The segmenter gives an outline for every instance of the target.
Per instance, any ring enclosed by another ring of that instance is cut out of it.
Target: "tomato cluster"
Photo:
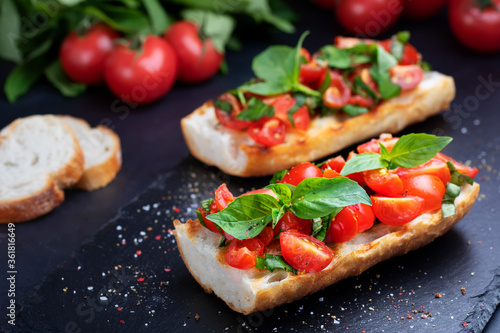
[[[105,82],[111,91],[118,97],[127,102],[141,104],[153,102],[166,94],[170,91],[176,80],[186,83],[196,83],[204,81],[212,77],[219,69],[224,59],[224,54],[215,48],[210,38],[201,39],[198,25],[188,21],[179,21],[170,26],[162,38],[155,35],[139,36],[122,40],[117,32],[102,23],[97,23],[85,32],[73,32],[66,37],[61,45],[59,57],[62,67],[67,75],[74,81],[89,85],[96,85]]]
[[[223,235],[230,243],[226,251],[225,259],[230,266],[241,269],[248,269],[256,266],[257,258],[268,252],[275,252],[278,247],[285,261],[298,271],[317,272],[327,267],[334,258],[334,252],[324,243],[342,243],[350,241],[359,233],[370,229],[376,220],[389,225],[404,225],[422,214],[439,210],[446,191],[445,185],[450,181],[451,175],[446,162],[451,161],[459,172],[473,178],[479,170],[460,163],[441,153],[438,154],[427,162],[413,168],[377,169],[347,175],[351,180],[355,180],[371,194],[372,206],[361,203],[344,207],[328,223],[323,242],[313,236],[313,220],[300,218],[288,210],[273,228],[269,224],[254,238],[240,240],[236,239],[214,224],[205,216],[224,210],[235,198],[224,183],[217,188],[209,209],[199,208],[203,224],[212,231]],[[326,161],[318,166],[308,162],[297,165],[285,173],[279,182],[296,186],[307,178],[318,177],[332,178],[343,177],[340,173],[346,164],[346,160],[341,155]],[[390,151],[399,139],[386,135],[379,139],[374,139],[357,147],[357,152],[351,152],[348,160],[358,153],[380,153],[380,143]],[[278,199],[272,189],[258,189],[244,194],[266,194]]]
[[[500,0],[487,0],[483,1],[469,0],[457,0],[451,1],[441,0],[319,0],[313,1],[321,8],[335,13],[338,21],[347,31],[357,36],[374,37],[387,30],[397,22],[401,16],[411,20],[418,21],[427,19],[437,14],[447,3],[449,7],[448,14],[450,27],[459,41],[471,49],[481,52],[495,52],[500,50]]]

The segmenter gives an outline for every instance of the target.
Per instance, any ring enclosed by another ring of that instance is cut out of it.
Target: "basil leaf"
[[[443,199],[441,207],[442,211],[442,216],[444,217],[448,217],[453,215],[456,214],[456,210],[454,204],[455,198],[459,196],[461,190],[460,186],[457,185],[450,182],[446,185],[446,191],[444,196]]]
[[[285,261],[283,257],[279,255],[265,254],[264,257],[257,256],[256,265],[255,267],[259,269],[268,269],[271,273],[276,269],[280,269],[296,274],[296,270],[290,265]]]
[[[200,205],[206,212],[210,212],[210,210],[211,206],[214,201],[214,199],[206,199],[208,200],[201,201]]]
[[[299,218],[310,219],[325,216],[335,211],[337,208],[360,203],[371,205],[371,200],[364,190],[355,182],[343,177],[338,177],[331,179],[314,177],[303,180],[296,188],[292,196],[292,202],[290,210]]]
[[[425,71],[432,71],[433,68],[432,67],[428,62],[424,61],[423,60],[420,64],[421,68]]]
[[[238,197],[224,209],[217,213],[208,215],[206,218],[212,221],[227,233],[238,239],[252,238],[258,235],[262,230],[272,219],[271,213],[274,209],[281,208],[275,198],[269,195],[263,194],[251,194]]]
[[[403,55],[405,44],[399,40],[398,36],[396,35],[394,35],[391,39],[391,54],[399,61],[401,61]]]
[[[167,28],[172,22],[172,21],[168,16],[164,8],[160,3],[159,0],[141,0],[147,13],[152,26],[152,30],[154,34],[163,34]]]
[[[239,87],[241,90],[252,93],[265,96],[281,94],[290,91],[292,87],[291,83],[287,81],[266,81],[262,82],[251,83],[245,84]]]
[[[336,47],[332,45],[327,45],[320,49],[321,54],[320,59],[324,59],[328,61],[329,66],[333,68],[344,69],[350,68],[352,64],[349,52],[345,49],[341,49]]]
[[[197,216],[198,220],[202,226],[208,229],[208,228],[204,222],[203,217],[200,211],[198,210],[195,211]]]
[[[13,0],[5,0],[0,3],[0,58],[18,63],[21,59],[21,55],[16,45],[17,40],[21,30],[21,17],[17,10]]]
[[[398,64],[398,62],[396,58],[390,54],[381,46],[377,44],[376,47],[376,63],[378,67],[378,68],[381,72],[385,72],[387,71],[394,66]]]
[[[218,247],[221,248],[227,246],[229,243],[224,235],[221,235],[220,243],[219,243]]]
[[[320,217],[312,219],[312,235],[315,235],[319,233],[323,227],[323,217]]]
[[[86,85],[75,82],[70,79],[63,70],[58,59],[50,65],[45,69],[45,74],[48,80],[60,91],[63,96],[70,97],[74,97],[79,95],[86,90]]]
[[[294,72],[294,65],[295,49],[289,46],[279,45],[275,45],[269,47],[254,58],[252,64],[252,70],[257,77],[266,81],[285,82],[292,83]],[[285,91],[292,89],[291,88]]]
[[[473,178],[467,175],[461,173],[456,169],[454,165],[451,161],[447,161],[447,165],[450,171],[451,177],[450,183],[452,183],[459,186],[464,185],[462,184],[467,183],[472,186],[474,182]]]
[[[379,97],[376,92],[375,92],[364,82],[360,76],[355,76],[353,84],[353,88],[354,92],[360,95],[365,96],[372,97],[375,101],[376,103],[379,99]]]
[[[399,166],[406,168],[411,168],[423,164],[432,158],[447,145],[453,140],[451,137],[438,137],[433,135],[422,133],[417,134],[412,134],[401,136],[389,153],[389,157],[391,161]]]
[[[410,39],[411,35],[409,31],[401,31],[397,33],[396,32],[396,36],[398,40],[399,41],[404,44],[408,43]]]
[[[279,209],[275,208],[274,207],[271,214],[272,216],[272,226],[273,230],[275,228],[279,221],[284,215],[288,209],[288,207],[287,206],[283,206]]]
[[[275,183],[266,186],[265,189],[272,189],[274,193],[278,196],[278,198],[283,204],[287,204],[291,202],[291,199],[292,193],[295,188],[295,186],[289,184],[279,183]]]
[[[270,184],[274,184],[280,182],[286,174],[289,171],[285,169],[286,170],[282,170],[275,173],[270,181]]]
[[[145,14],[138,10],[137,9],[100,4],[99,8],[92,6],[88,6],[83,9],[83,13],[93,16],[110,26],[112,28],[116,30],[131,34],[136,33],[149,31],[149,22]]]
[[[371,69],[369,70],[370,74],[378,86],[381,98],[384,100],[392,98],[400,95],[401,91],[401,86],[391,83],[389,72],[380,70],[379,66],[373,65]]]
[[[456,214],[456,210],[455,207],[454,202],[447,201],[443,201],[441,206],[443,219],[444,218],[445,218]]]
[[[316,238],[321,241],[324,241],[327,232],[330,227],[332,219],[344,208],[337,208],[336,210],[327,216],[323,218],[323,224],[322,228],[319,232],[315,237]]]
[[[275,112],[274,107],[266,104],[261,100],[255,97],[249,99],[246,108],[241,111],[237,116],[238,119],[249,121],[255,121],[260,119],[264,117],[270,117],[274,116]]]
[[[228,102],[218,99],[214,102],[214,106],[223,111],[227,113],[233,112],[232,111],[232,105]]]
[[[324,94],[329,87],[330,87],[331,83],[331,76],[329,71],[326,71],[325,79],[323,81],[318,90],[322,94],[320,95],[324,95]]]
[[[388,162],[382,158],[380,154],[374,153],[362,153],[364,154],[359,154],[348,160],[345,165],[341,171],[341,175],[345,176],[350,174],[359,172],[364,171],[376,169],[385,168],[388,166]]]
[[[355,106],[350,104],[346,104],[342,109],[345,113],[352,117],[355,116],[366,113],[370,110],[369,109],[365,107],[359,106]]]
[[[9,102],[13,102],[26,93],[29,89],[42,75],[45,67],[49,64],[49,60],[47,56],[43,55],[19,64],[9,73],[4,85],[4,91]]]

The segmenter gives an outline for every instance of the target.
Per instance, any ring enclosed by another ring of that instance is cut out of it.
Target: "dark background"
[[[39,82],[27,95],[10,105],[4,97],[0,97],[0,129],[17,118],[33,114],[68,114],[86,119],[91,125],[106,124],[118,133],[122,141],[124,165],[115,181],[105,188],[94,192],[66,191],[66,201],[51,213],[34,221],[16,224],[16,300],[21,311],[19,318],[26,330],[34,330],[32,324],[40,322],[39,330],[64,330],[51,315],[59,301],[68,307],[75,306],[77,297],[62,292],[57,281],[66,274],[66,280],[75,278],[75,291],[90,285],[87,279],[92,280],[111,256],[122,256],[123,252],[101,248],[106,244],[115,246],[116,225],[126,226],[138,232],[151,222],[151,217],[135,216],[134,211],[143,207],[142,203],[152,202],[168,192],[186,194],[183,189],[189,177],[186,170],[194,170],[202,179],[200,199],[205,199],[212,186],[224,181],[234,188],[250,188],[254,184],[264,184],[265,179],[250,180],[227,176],[212,168],[207,168],[190,157],[179,127],[179,120],[207,100],[242,83],[252,76],[250,62],[255,55],[271,44],[293,44],[306,28],[312,32],[305,42],[305,48],[313,50],[333,41],[333,36],[343,33],[331,15],[309,5],[293,3],[302,16],[296,34],[267,33],[256,28],[246,32],[242,51],[227,53],[229,74],[217,76],[208,82],[194,86],[177,85],[169,94],[154,104],[133,109],[116,100],[105,87],[89,89],[87,93],[74,99],[65,99],[46,82]],[[347,309],[360,298],[377,298],[366,291],[351,294],[344,292],[362,281],[369,283],[377,276],[388,277],[379,281],[383,292],[419,278],[423,288],[429,287],[422,295],[427,306],[468,308],[485,319],[498,302],[498,268],[500,263],[497,246],[500,231],[496,209],[500,183],[498,179],[500,140],[496,114],[500,100],[499,87],[493,86],[488,98],[476,99],[477,88],[487,81],[500,82],[499,55],[478,55],[462,47],[451,35],[444,12],[429,21],[421,23],[401,22],[382,37],[387,37],[398,30],[409,29],[412,34],[412,42],[434,68],[455,78],[458,92],[451,111],[406,129],[404,133],[421,132],[449,135],[455,139],[444,152],[461,161],[468,160],[481,169],[477,180],[481,185],[481,196],[469,215],[448,234],[425,248],[377,266],[359,277],[329,288],[324,301]],[[224,317],[213,319],[202,316],[197,327],[188,313],[189,327],[210,330],[227,327],[231,330],[242,329],[235,320],[246,318],[229,310],[214,295],[205,295],[184,268],[170,239],[161,240],[171,246],[170,260],[153,257],[141,267],[154,271],[163,270],[164,265],[171,265],[178,273],[169,279],[176,287],[167,291],[167,299],[153,299],[158,294],[151,290],[144,291],[154,303],[164,305],[171,299],[178,299],[184,305],[193,305],[190,298],[204,304],[204,308],[215,307]],[[449,331],[480,329],[485,325],[458,312],[453,320],[443,313],[433,312],[434,322],[422,327],[421,313],[414,314],[417,327],[439,330],[438,321],[449,323]],[[180,313],[174,308],[151,319],[149,328],[182,330],[179,317],[186,318],[185,312]],[[432,292],[447,290],[457,292],[456,276],[469,283],[467,296],[456,300],[432,299]],[[282,317],[280,330],[287,326],[286,319],[288,312],[302,312],[298,304],[278,308],[273,316],[266,317],[261,331],[271,331],[276,326],[276,312]],[[99,312],[96,326],[89,326],[89,330],[114,329],[109,323],[114,316],[107,312]],[[307,298],[304,318],[311,318],[307,306],[322,305],[323,291]],[[1,268],[6,264],[6,226],[0,226]],[[384,331],[406,331],[412,327],[407,321],[398,325],[399,313]],[[497,313],[486,327],[485,332],[499,332],[500,317]],[[382,327],[374,321],[361,319],[359,326],[369,332]],[[477,300],[491,286],[488,281],[495,283],[483,311]],[[94,269],[80,275],[74,274],[75,266],[91,262]],[[2,82],[13,67],[10,63],[0,62],[0,77]],[[171,210],[163,219],[165,227],[158,229],[167,230],[174,214]],[[0,300],[7,294],[7,285],[3,277],[0,282]],[[360,321],[352,317],[342,320],[342,326],[353,326]],[[138,307],[136,312],[123,317],[126,322],[138,315],[147,307]],[[358,306],[350,311],[368,317],[366,309]],[[144,191],[143,195],[117,215],[118,210]],[[317,323],[314,328],[304,325],[295,329],[322,330]],[[175,298],[180,291],[194,290],[183,298]],[[110,254],[105,258],[98,258],[99,251]],[[440,262],[438,266],[428,264],[435,258]],[[339,292],[338,300],[331,296],[331,292]],[[463,321],[471,322],[467,328],[460,325]],[[2,319],[0,327],[6,327],[6,320]],[[185,208],[187,204],[180,202],[177,206]],[[195,217],[192,211],[185,218]],[[155,261],[161,263],[160,268],[155,266]],[[473,270],[477,278],[470,278]]]

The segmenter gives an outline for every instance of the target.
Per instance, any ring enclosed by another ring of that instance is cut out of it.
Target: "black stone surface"
[[[204,102],[251,77],[250,62],[252,57],[271,43],[293,44],[304,29],[312,30],[304,46],[312,50],[331,41],[341,31],[330,15],[305,4],[293,2],[303,16],[296,35],[249,33],[242,52],[227,54],[230,73],[198,86],[176,86],[170,94],[155,104],[135,109],[120,103],[104,88],[93,88],[77,99],[65,99],[44,82],[35,86],[32,92],[12,105],[0,98],[0,128],[19,117],[39,113],[69,114],[87,119],[92,125],[104,123],[114,128],[122,139],[124,166],[116,180],[107,187],[96,192],[66,191],[66,202],[51,213],[34,221],[16,225],[16,327],[9,326],[4,313],[0,322],[1,331],[79,331],[85,332],[118,331],[165,331],[172,332],[215,331],[297,331],[312,332],[346,330],[373,332],[472,331],[499,332],[500,324],[497,313],[485,328],[500,299],[500,261],[498,247],[500,232],[498,213],[500,142],[497,110],[500,103],[500,71],[498,55],[476,55],[464,49],[453,38],[447,26],[445,13],[425,23],[400,23],[391,32],[408,28],[412,33],[412,42],[436,70],[452,75],[456,79],[457,95],[450,111],[405,129],[402,133],[423,132],[452,136],[455,140],[444,150],[447,154],[481,168],[477,180],[481,185],[481,196],[470,213],[447,234],[424,248],[380,264],[357,277],[348,279],[294,303],[271,310],[246,316],[233,312],[216,296],[206,294],[190,275],[179,257],[170,229],[174,218],[192,218],[198,202],[210,196],[218,184],[225,181],[234,192],[266,184],[267,178],[243,179],[226,175],[213,168],[208,168],[190,157],[179,128],[179,119]],[[0,226],[0,257],[3,277],[6,270],[6,226]],[[1,308],[6,309],[9,285],[4,277],[0,281]],[[0,62],[0,77],[5,78],[12,65]]]

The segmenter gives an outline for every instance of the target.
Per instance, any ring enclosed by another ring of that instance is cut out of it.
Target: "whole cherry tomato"
[[[336,11],[337,18],[340,24],[349,32],[358,36],[363,36],[374,37],[390,28],[399,18],[403,10],[403,5],[402,0],[342,0],[338,5]]]
[[[447,2],[447,0],[403,0],[404,4],[403,16],[410,19],[418,21],[427,19],[437,14],[444,6]]]
[[[446,189],[444,184],[439,177],[432,175],[419,175],[414,177],[406,179],[403,183],[405,190],[405,194],[419,197],[424,200],[424,204],[422,209],[422,213],[432,211],[440,208]]]
[[[175,23],[165,32],[164,36],[172,45],[179,59],[179,70],[178,79],[183,82],[188,83],[195,83],[204,81],[215,75],[219,69],[224,59],[224,55],[216,49],[210,38],[202,39],[200,36],[199,27],[194,23],[187,21],[180,21]]]
[[[459,41],[469,48],[473,50],[486,53],[500,51],[500,0],[491,0],[487,6],[480,8],[480,4],[484,1],[468,0],[455,0],[449,2],[449,20],[452,31]]]
[[[74,81],[91,85],[98,84],[103,82],[103,69],[106,57],[113,47],[113,40],[119,37],[119,34],[106,25],[98,23],[94,25],[83,35],[78,35],[77,32],[71,32],[62,42],[59,54],[61,65],[67,75]]]
[[[235,268],[242,269],[249,269],[255,267],[256,261],[256,256],[263,256],[264,244],[260,240],[256,238],[242,240],[232,239],[230,244],[226,252],[225,259],[228,265]]]
[[[127,45],[117,45],[108,55],[104,68],[104,75],[106,83],[112,92],[118,97],[126,101],[139,104],[144,104],[149,103],[158,99],[167,93],[172,87],[177,76],[177,58],[173,49],[167,41],[162,38],[153,35],[149,35],[145,39],[140,49],[131,49],[131,42]]]
[[[303,180],[307,178],[316,177],[322,177],[323,175],[322,171],[314,164],[309,162],[305,162],[291,168],[285,175],[281,181],[281,183],[285,183],[290,184],[296,186]]]

